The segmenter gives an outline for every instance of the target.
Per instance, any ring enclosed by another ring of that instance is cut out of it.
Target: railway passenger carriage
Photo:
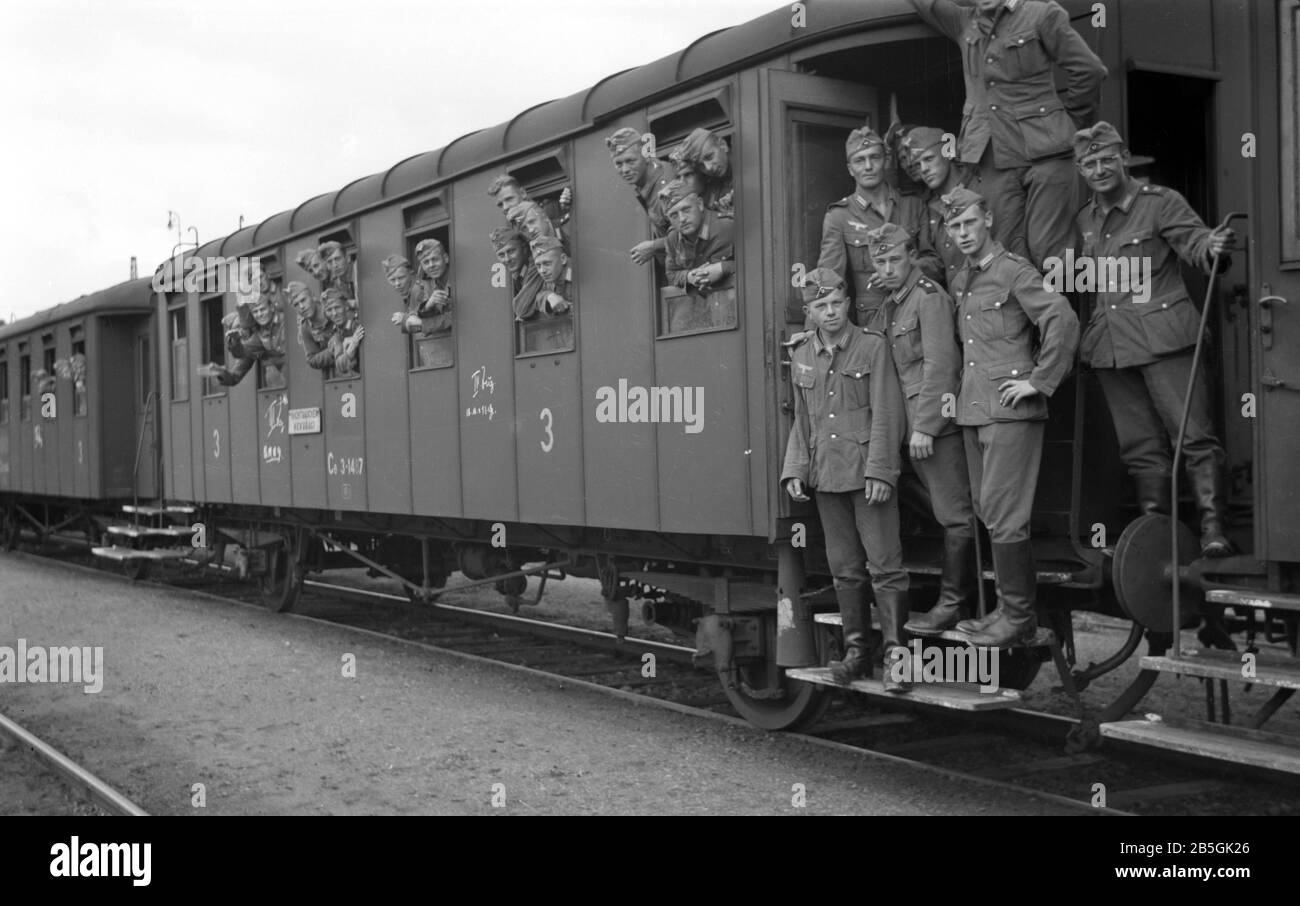
[[[789,8],[702,38],[684,50],[415,157],[186,253],[203,260],[256,255],[275,280],[313,282],[295,259],[331,239],[350,251],[364,336],[359,376],[331,379],[308,366],[288,315],[286,380],[280,386],[259,371],[231,389],[195,376],[198,364],[223,360],[221,316],[234,310],[234,293],[158,292],[152,340],[119,315],[86,317],[86,339],[134,351],[151,341],[159,359],[159,497],[196,503],[219,540],[249,545],[275,607],[290,607],[304,571],[358,561],[399,577],[421,597],[457,570],[518,596],[523,572],[597,575],[617,617],[627,596],[648,599],[662,623],[701,635],[737,708],[764,727],[788,727],[815,717],[822,702],[816,687],[786,679],[782,668],[823,663],[831,637],[811,622],[825,570],[814,509],[789,502],[777,483],[792,407],[783,341],[804,322],[791,274],[815,265],[825,207],[852,188],[843,160],[844,134],[866,121],[884,131],[895,108],[903,121],[959,129],[964,91],[958,48],[926,28],[902,0],[810,2],[802,17]],[[1101,117],[1118,125],[1136,153],[1154,155],[1151,180],[1180,190],[1210,224],[1239,209],[1248,241],[1215,286],[1207,355],[1233,474],[1234,542],[1252,555],[1193,564],[1190,544],[1177,554],[1189,614],[1208,590],[1212,604],[1237,604],[1295,642],[1300,529],[1296,514],[1300,249],[1296,0],[1119,0],[1101,5],[1064,0],[1076,28],[1107,65]],[[1154,655],[1172,643],[1169,523],[1138,520],[1097,381],[1086,372],[1069,379],[1054,396],[1033,523],[1043,608],[1070,653],[1070,608],[1118,612],[1134,619],[1134,633],[1108,670],[1134,652],[1145,628]],[[649,235],[645,214],[613,169],[603,138],[622,126],[653,134],[660,158],[699,126],[728,138],[735,188],[735,318],[705,329],[672,331],[673,292],[654,268],[634,265],[626,251]],[[505,221],[486,191],[500,173],[513,174],[535,199],[573,198],[567,232],[575,290],[573,314],[541,323],[517,323],[488,235]],[[449,250],[455,323],[449,335],[415,341],[389,323],[401,306],[380,262],[435,237]],[[32,426],[10,417],[0,476],[11,512],[18,495],[121,495],[123,438],[104,435],[106,471],[87,477],[30,442]],[[680,401],[702,393],[699,421],[610,419],[598,402],[653,388]],[[920,507],[905,507],[905,547],[919,609],[937,572],[939,533]],[[41,329],[0,330],[10,401],[19,401],[20,358],[43,353]],[[58,316],[56,354],[70,351],[72,315]],[[814,539],[807,549],[791,547],[792,534],[805,525]],[[115,403],[138,419],[140,391]],[[1032,681],[1039,657],[1025,656],[1019,682]],[[1141,688],[1101,716],[1122,717]],[[792,602],[779,637],[777,598]],[[1187,274],[1194,297],[1205,293],[1204,276]],[[92,384],[91,408],[110,398]],[[139,495],[156,493],[142,469]],[[99,295],[126,300],[126,286]],[[507,546],[491,545],[501,523]]]

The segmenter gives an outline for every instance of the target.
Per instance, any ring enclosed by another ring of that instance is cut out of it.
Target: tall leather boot
[[[907,622],[904,628],[906,632],[916,635],[934,636],[956,625],[960,619],[962,607],[977,595],[973,536],[956,536],[946,532],[944,539],[944,555],[939,597],[935,605],[925,614]]]
[[[1170,476],[1155,474],[1133,475],[1140,514],[1157,514],[1168,515],[1172,512]]]
[[[866,590],[864,586],[850,589],[836,588],[836,595],[842,620],[844,647],[844,660],[833,660],[829,662],[832,677],[837,684],[848,685],[855,679],[871,678],[871,668],[869,626],[867,619]]]
[[[1226,498],[1222,471],[1216,463],[1210,461],[1200,463],[1196,468],[1188,470],[1198,509],[1201,515],[1201,552],[1203,557],[1218,558],[1230,556],[1232,552],[1230,544],[1224,533],[1226,509]]]
[[[883,638],[882,659],[882,684],[886,692],[907,692],[910,688],[910,653],[902,644],[903,628],[910,612],[908,591],[876,591],[876,606]],[[901,680],[895,667],[896,663],[903,667]],[[901,656],[895,656],[894,652],[901,648]]]
[[[983,647],[1006,648],[1017,642],[1032,637],[1038,628],[1034,607],[1036,592],[1036,572],[1030,539],[1011,543],[992,543],[994,566],[997,579],[1001,614],[981,631],[969,634],[967,641],[973,645]]]

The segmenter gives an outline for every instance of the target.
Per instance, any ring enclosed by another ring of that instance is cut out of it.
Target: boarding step
[[[1016,707],[1021,704],[1021,696],[1017,691],[1000,689],[983,692],[977,684],[939,683],[914,683],[908,693],[893,693],[885,691],[880,678],[857,680],[847,686],[836,683],[833,679],[829,668],[791,668],[786,670],[786,676],[790,679],[843,689],[848,689],[873,697],[895,702],[907,702],[931,705],[965,711],[988,711]]]
[[[1039,647],[1050,647],[1057,642],[1056,636],[1052,630],[1040,627],[1032,638],[1018,643],[1014,647],[1034,648]],[[842,615],[835,612],[815,613],[814,618],[815,622],[835,626],[842,627]],[[947,630],[936,636],[925,638],[938,638],[956,642],[967,642],[967,636],[955,630]],[[873,608],[872,615],[872,628],[879,631],[879,622]],[[920,612],[911,612],[908,619],[916,619],[924,615]]]
[[[1292,689],[1300,689],[1300,660],[1281,661],[1270,658],[1266,660],[1256,656],[1248,671],[1244,653],[1210,649],[1184,650],[1181,657],[1158,656],[1144,656],[1140,663],[1140,668],[1191,676],[1248,683],[1263,686]]]
[[[159,527],[124,525],[111,525],[106,528],[106,533],[133,538],[158,537],[178,538],[191,536],[194,532],[190,526],[163,526]]]
[[[1158,718],[1104,723],[1100,726],[1102,737],[1146,745],[1228,763],[1246,765],[1300,775],[1300,738],[1237,727],[1198,721],[1167,722]]]
[[[195,507],[186,505],[169,505],[165,506],[147,505],[132,505],[128,504],[121,507],[122,512],[144,516],[179,515],[191,515],[196,511]]]
[[[1074,582],[1079,574],[1085,572],[1085,568],[1081,565],[1077,572],[1066,569],[1042,569],[1037,572],[1037,582],[1041,585],[1062,585]],[[907,572],[914,575],[926,575],[938,577],[942,575],[942,567],[938,565],[929,563],[906,563],[905,567]],[[981,576],[986,580],[991,581],[996,579],[993,569],[984,569]]]
[[[91,548],[93,555],[118,562],[145,560],[154,561],[167,561],[183,559],[192,555],[194,551],[190,549],[176,548],[138,549],[112,546]]]
[[[1295,611],[1300,610],[1300,595],[1283,593],[1260,589],[1238,589],[1216,588],[1208,591],[1205,596],[1207,603],[1264,609],[1290,610]]]

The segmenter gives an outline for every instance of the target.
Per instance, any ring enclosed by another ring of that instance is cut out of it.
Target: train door
[[[135,487],[140,497],[144,499],[157,497],[158,456],[158,401],[155,397],[153,348],[151,330],[152,319],[143,319],[133,333],[133,422],[138,468],[135,480]]]
[[[766,137],[763,183],[770,188],[770,208],[766,220],[771,226],[771,257],[766,264],[765,282],[772,287],[771,302],[779,341],[803,327],[802,300],[792,278],[801,271],[811,270],[817,266],[823,221],[828,205],[852,191],[852,180],[846,170],[844,149],[848,132],[867,123],[881,132],[888,125],[880,122],[876,90],[855,83],[784,71],[762,71],[760,75],[770,128]],[[788,513],[789,497],[778,493],[777,479],[784,456],[785,443],[792,421],[793,405],[787,365],[783,365],[776,393],[782,413],[768,437],[767,495],[772,516]],[[771,416],[764,416],[763,422],[773,424]]]

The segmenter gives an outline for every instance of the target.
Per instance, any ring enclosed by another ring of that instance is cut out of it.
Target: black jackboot
[[[1133,475],[1140,514],[1157,514],[1168,515],[1173,511],[1170,502],[1171,496],[1170,476],[1154,474]]]
[[[980,631],[969,634],[967,641],[974,646],[1004,648],[1032,637],[1038,628],[1034,608],[1036,592],[1036,572],[1030,539],[1016,542],[992,545],[992,550],[1000,603],[998,617]]]
[[[883,638],[882,657],[882,683],[886,692],[906,692],[910,687],[911,674],[908,649],[902,646],[903,626],[909,615],[909,593],[905,591],[877,591],[876,596],[876,606]],[[896,663],[906,668],[901,678],[894,672]],[[901,649],[901,655],[896,657],[894,652]]]
[[[945,534],[943,567],[939,598],[929,612],[906,623],[905,631],[915,635],[934,636],[956,625],[960,619],[963,605],[977,597],[977,579],[973,537]]]
[[[829,662],[832,677],[836,683],[847,685],[856,679],[871,678],[870,640],[868,635],[867,608],[865,597],[866,586],[849,589],[836,588],[836,595],[842,620],[844,647],[844,660]]]
[[[1212,559],[1231,556],[1231,546],[1224,533],[1226,501],[1222,471],[1216,463],[1209,461],[1200,464],[1189,472],[1198,509],[1201,515],[1201,554]]]

